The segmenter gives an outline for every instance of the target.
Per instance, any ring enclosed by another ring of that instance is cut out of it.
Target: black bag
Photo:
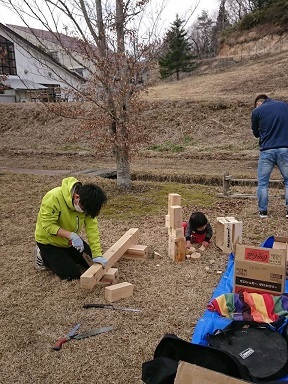
[[[271,329],[268,324],[257,323],[253,322],[245,322],[233,321],[223,330],[217,330],[211,335],[209,333],[207,337],[209,345],[222,351],[229,353],[238,360],[240,364],[247,368],[251,377],[250,381],[259,382],[278,379],[284,376],[288,373],[287,364],[288,355],[287,348],[287,342],[283,336],[278,332]]]
[[[154,353],[154,360],[142,363],[142,381],[146,384],[173,384],[175,379],[178,365],[180,360],[219,372],[236,378],[241,378],[250,381],[250,376],[248,371],[232,354],[214,348],[191,343],[181,339],[174,335],[166,334],[158,345]]]

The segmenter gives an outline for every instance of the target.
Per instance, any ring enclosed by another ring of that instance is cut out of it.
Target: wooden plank
[[[133,296],[133,288],[134,288],[133,284],[127,282],[123,282],[123,283],[116,284],[108,287],[105,287],[105,291],[104,296],[105,300],[109,302],[114,302],[123,298],[127,298],[128,297]]]
[[[139,228],[131,228],[113,245],[102,255],[107,261],[107,266],[105,269],[98,263],[96,263],[89,268],[80,276],[80,284],[81,288],[92,289],[96,284],[104,275],[107,271],[110,268],[120,259],[127,249],[133,245],[137,241],[139,233]]]
[[[176,238],[169,236],[168,250],[169,256],[172,260],[177,262],[184,261],[185,261],[186,257],[186,242],[184,237],[176,239]]]
[[[170,228],[175,229],[181,228],[182,226],[183,218],[182,207],[179,205],[169,206],[170,225]]]
[[[181,205],[181,195],[175,193],[171,193],[169,194],[168,195],[168,210],[171,205]]]
[[[135,245],[133,246],[128,248],[124,254],[123,254],[122,258],[127,259],[135,260],[138,259],[146,259],[148,256],[148,247],[144,245]]]

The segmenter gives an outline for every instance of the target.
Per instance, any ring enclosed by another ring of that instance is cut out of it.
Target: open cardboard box
[[[284,293],[286,278],[286,266],[287,248],[283,249],[257,247],[237,244],[235,252],[234,271],[234,292],[236,293],[242,290],[259,293],[268,293],[276,295],[280,295]]]
[[[228,376],[221,373],[217,372],[192,364],[186,362],[180,361],[178,367],[176,376],[174,384],[240,384],[251,383],[246,381]]]

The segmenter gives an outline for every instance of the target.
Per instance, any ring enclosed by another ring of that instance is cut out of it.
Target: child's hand
[[[188,249],[192,247],[191,241],[187,240],[189,241],[186,241],[186,248]]]
[[[209,242],[205,241],[203,241],[202,244],[206,249],[209,245]]]

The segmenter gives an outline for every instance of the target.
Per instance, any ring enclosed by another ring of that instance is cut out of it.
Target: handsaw
[[[107,309],[118,310],[134,312],[141,312],[141,310],[137,309],[121,307],[115,307],[114,305],[102,304],[85,304],[84,303],[83,308],[98,308]]]
[[[61,338],[54,344],[53,349],[58,351],[61,349],[62,345],[68,341],[73,339],[78,340],[104,333],[114,329],[114,327],[112,326],[103,327],[91,330],[83,333],[77,334],[76,333],[77,329],[81,326],[78,323],[66,336]]]

